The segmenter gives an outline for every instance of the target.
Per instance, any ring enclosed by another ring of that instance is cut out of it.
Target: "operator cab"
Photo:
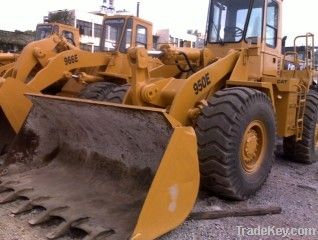
[[[252,1],[248,0],[231,1],[227,0],[213,0],[212,3],[210,18],[209,35],[209,42],[214,43],[237,43],[243,41],[250,41],[250,39],[252,43],[257,43],[257,39],[262,37],[262,29],[264,6],[264,0],[256,0]],[[273,40],[275,38],[275,34],[272,30],[271,34],[269,44],[274,45]],[[271,6],[276,2],[271,1]],[[277,19],[277,13],[272,12],[271,14],[276,14]],[[277,11],[277,8],[270,8]],[[276,27],[277,30],[277,24]]]
[[[47,23],[43,24],[38,24],[36,30],[36,34],[35,41],[41,40],[49,37],[53,34],[55,33],[61,35],[69,41],[73,45],[78,47],[79,43],[79,33],[78,29],[74,28],[74,27],[62,24],[54,23]]]
[[[258,48],[262,55],[261,60],[254,59],[254,64],[257,64],[258,70],[254,70],[253,74],[260,76],[263,75],[276,76],[280,74],[282,57],[281,52],[281,24],[280,20],[281,10],[281,0],[211,0],[208,18],[207,40],[208,46],[212,51],[215,54],[219,57],[225,56],[230,49],[245,48]]]
[[[37,25],[36,31],[36,35],[35,39],[36,41],[41,40],[47,38],[52,35],[53,31],[53,25],[47,24],[41,24]]]
[[[113,52],[118,51],[125,54],[130,47],[141,46],[147,49],[151,49],[153,44],[152,41],[152,24],[149,22],[133,16],[115,16],[111,17],[107,16],[104,20],[103,26],[103,30],[100,47],[102,51],[109,51]]]

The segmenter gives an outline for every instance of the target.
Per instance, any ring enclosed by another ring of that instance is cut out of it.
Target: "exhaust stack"
[[[140,2],[137,2],[137,11],[136,16],[139,17],[140,13]]]

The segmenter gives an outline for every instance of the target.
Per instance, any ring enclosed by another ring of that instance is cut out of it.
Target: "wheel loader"
[[[76,28],[68,25],[57,23],[45,23],[41,24],[38,24],[36,28],[35,37],[35,41],[38,41],[49,37],[54,33],[62,36],[66,38],[68,42],[69,42],[75,46],[78,47],[80,46],[79,34],[79,30]],[[20,54],[14,53],[0,53],[0,77],[2,77],[6,71],[13,67],[15,60],[16,62]]]
[[[53,34],[55,33],[64,37],[72,44],[77,47],[80,47],[80,34],[79,29],[69,25],[53,22],[45,22],[47,23],[38,24],[36,28],[36,34],[35,41],[41,40],[47,38]]]
[[[53,95],[58,95],[99,100],[104,100],[106,95],[112,88],[128,82],[131,77],[131,71],[126,52],[129,47],[142,45],[148,49],[152,48],[152,23],[133,16],[105,16],[103,26],[104,30],[101,40],[101,52],[93,53],[81,50],[75,46],[64,37],[60,35],[54,34],[51,37],[30,43],[24,48],[17,61],[9,65],[4,66],[5,70],[1,77],[0,98],[0,104],[1,108],[0,117],[0,154],[6,151],[7,147],[20,129],[31,107],[31,102],[23,94],[29,91],[38,92]],[[158,66],[162,65],[160,61],[152,57],[148,67],[153,69]],[[41,26],[39,32],[44,31],[43,26]],[[15,101],[11,100],[14,95]]]
[[[16,214],[41,206],[46,210],[28,222],[33,225],[48,221],[52,217],[60,217],[65,221],[46,237],[53,239],[63,236],[69,229],[79,228],[86,232],[86,239],[154,239],[172,230],[185,221],[195,202],[200,185],[210,193],[227,199],[244,200],[259,190],[269,174],[273,163],[276,136],[283,137],[285,154],[292,160],[309,164],[317,161],[317,129],[318,92],[311,90],[313,71],[313,49],[309,43],[314,44],[314,36],[309,33],[302,37],[306,43],[305,61],[301,63],[296,52],[282,54],[281,34],[282,24],[282,0],[211,0],[209,7],[206,46],[203,50],[182,48],[175,49],[168,47],[162,49],[161,59],[164,64],[160,70],[149,71],[149,58],[145,49],[138,47],[129,50],[128,56],[132,71],[130,84],[113,88],[107,95],[106,102],[47,95],[34,93],[30,87],[26,96],[34,104],[27,118],[7,154],[3,158],[3,175],[1,179],[1,203],[6,203],[22,197],[26,202],[12,212]],[[285,60],[291,58],[286,55],[293,55],[293,68],[285,68]]]

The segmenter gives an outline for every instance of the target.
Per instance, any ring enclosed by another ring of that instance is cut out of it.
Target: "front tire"
[[[208,105],[203,108],[201,115],[198,119],[196,127],[196,132],[198,140],[198,151],[200,163],[201,181],[204,187],[208,190],[222,197],[238,200],[242,200],[255,193],[265,181],[271,169],[274,157],[275,139],[276,130],[275,125],[275,119],[272,105],[268,97],[262,92],[248,88],[239,87],[222,90],[214,94],[208,101]]]
[[[123,103],[124,99],[125,99],[126,95],[129,90],[131,86],[130,84],[124,84],[124,85],[117,87],[113,89],[109,93],[106,98],[106,99],[108,102],[119,103],[117,104]]]
[[[90,84],[82,90],[78,96],[79,98],[84,99],[95,100],[102,101],[106,101],[107,96],[114,88],[118,87],[118,85],[110,82],[96,82]]]

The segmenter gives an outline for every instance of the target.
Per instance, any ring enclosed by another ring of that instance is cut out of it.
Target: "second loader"
[[[3,158],[2,196],[1,203],[10,202],[22,197],[27,201],[13,213],[20,213],[40,205],[46,210],[29,222],[33,225],[43,223],[53,217],[60,217],[65,221],[47,237],[52,239],[62,236],[70,229],[79,228],[86,232],[86,239],[124,239],[143,240],[154,239],[174,229],[184,221],[192,209],[196,199],[200,183],[207,191],[224,198],[243,200],[256,193],[267,179],[273,163],[276,134],[284,139],[284,152],[291,160],[309,164],[316,162],[318,154],[318,93],[310,89],[313,81],[313,50],[314,36],[309,33],[301,37],[306,41],[305,63],[300,67],[297,52],[293,52],[295,69],[283,68],[287,56],[282,54],[281,22],[282,0],[211,0],[208,17],[206,46],[203,50],[163,47],[161,59],[164,64],[159,71],[149,69],[149,59],[146,49],[139,47],[129,49],[128,56],[132,71],[130,84],[111,89],[105,98],[110,102],[104,102],[32,93],[31,88],[28,97],[34,104],[8,153]]]
[[[42,24],[38,24],[36,28],[35,37],[35,41],[38,41],[49,37],[54,34],[57,34],[66,38],[68,42],[77,47],[79,47],[80,43],[79,38],[79,31],[77,28],[67,25],[59,23],[44,23]],[[14,63],[18,58],[20,54],[12,53],[0,53],[0,77],[2,77],[6,71],[13,67]]]
[[[59,35],[54,34],[50,37],[28,44],[14,63],[4,66],[6,69],[2,75],[1,79],[0,96],[0,104],[1,108],[0,115],[0,132],[2,133],[0,137],[0,153],[6,152],[7,147],[20,129],[32,105],[30,101],[23,94],[27,92],[41,92],[46,94],[67,96],[98,100],[103,100],[105,96],[112,88],[129,82],[131,77],[131,71],[127,56],[127,51],[129,47],[141,45],[148,49],[152,48],[152,24],[142,19],[132,16],[116,16],[105,16],[103,24],[103,34],[101,40],[101,51],[96,53],[84,51],[76,47],[65,38]],[[158,60],[152,58],[148,66],[152,68],[162,65]],[[40,26],[38,32],[43,31],[48,27],[54,28],[50,25]],[[59,27],[61,32],[65,28]]]
[[[47,23],[38,24],[36,28],[36,34],[35,41],[38,41],[49,37],[54,34],[57,34],[64,37],[73,45],[77,47],[80,47],[80,33],[78,29],[72,26],[60,23],[52,22],[45,22]]]

